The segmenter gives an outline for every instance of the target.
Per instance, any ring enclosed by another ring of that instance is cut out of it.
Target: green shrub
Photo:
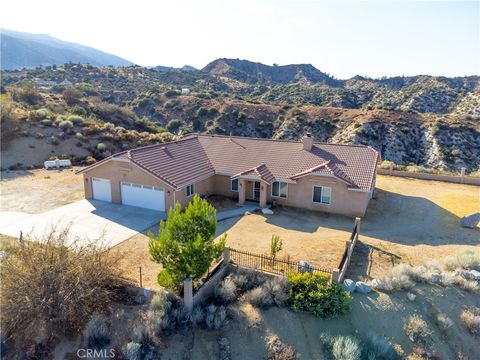
[[[395,166],[395,164],[391,161],[387,160],[383,160],[381,164],[380,163],[380,168],[383,169],[390,169],[390,166]]]
[[[303,310],[311,312],[321,317],[329,318],[339,315],[344,315],[350,311],[351,303],[351,296],[343,288],[340,284],[331,281],[330,275],[325,274],[293,273],[289,273],[288,278],[290,285],[289,300],[293,309],[297,311]]]
[[[320,336],[320,340],[324,347],[330,358],[337,360],[360,360],[362,353],[362,349],[361,345],[359,341],[356,337],[350,336],[339,335],[333,336],[327,333],[321,333]]]
[[[67,120],[71,122],[75,125],[82,126],[84,124],[84,120],[82,116],[76,115],[72,115],[68,116]]]
[[[168,122],[170,123],[167,124],[167,128],[169,132],[174,133],[179,129],[182,124],[182,122],[181,121],[177,119],[174,119]]]
[[[57,125],[61,128],[61,129],[66,130],[66,129],[73,128],[73,123],[69,120],[64,120],[62,121]]]
[[[36,110],[34,115],[36,120],[42,120],[46,118],[49,114],[49,111],[47,109],[43,108],[42,109]]]
[[[71,113],[75,115],[84,116],[86,115],[86,110],[82,107],[78,105],[76,105],[71,108]]]
[[[204,107],[200,107],[197,112],[197,117],[203,117],[207,116],[209,111]]]
[[[91,156],[87,156],[85,159],[85,164],[88,165],[94,165],[92,164],[96,163],[96,159]]]
[[[102,152],[106,151],[107,147],[104,143],[98,143],[97,146],[97,150],[101,152]]]
[[[399,358],[396,352],[391,343],[385,340],[374,333],[368,333],[367,337],[363,343],[363,358],[370,360],[394,360]]]

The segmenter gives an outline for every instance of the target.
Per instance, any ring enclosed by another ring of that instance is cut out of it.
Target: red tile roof
[[[208,177],[215,174],[233,176],[246,175],[255,176],[269,183],[273,181],[293,181],[302,175],[322,173],[334,176],[347,183],[349,187],[366,190],[372,189],[377,162],[380,154],[372,148],[366,146],[319,143],[314,143],[310,151],[303,150],[302,142],[227,136],[191,135],[178,141],[134,149],[114,155],[109,158],[127,158],[136,164],[173,187],[179,189],[191,183]],[[103,161],[81,170],[82,173],[103,162]]]

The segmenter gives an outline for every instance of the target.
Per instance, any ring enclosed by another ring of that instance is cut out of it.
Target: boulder
[[[380,279],[373,279],[372,282],[372,288],[374,289],[378,289],[376,290],[382,289],[383,283]]]
[[[475,228],[480,222],[480,212],[479,212],[466,216],[462,217],[460,220],[460,225],[463,227],[471,228]]]
[[[356,287],[356,290],[357,292],[366,294],[371,292],[371,285],[368,284],[364,282],[359,281],[355,283]]]
[[[345,279],[343,283],[343,285],[346,291],[350,292],[348,293],[353,293],[355,291],[356,287],[356,285],[354,281],[350,279]]]
[[[261,210],[263,214],[267,215],[271,215],[274,214],[272,210],[268,208],[262,208]]]
[[[301,260],[298,264],[298,268],[299,272],[303,273],[304,272],[312,273],[313,272],[313,268],[312,267],[308,262]]]
[[[476,270],[467,270],[469,271],[464,271],[463,276],[466,279],[471,280],[475,280],[479,281],[480,279],[480,272]]]

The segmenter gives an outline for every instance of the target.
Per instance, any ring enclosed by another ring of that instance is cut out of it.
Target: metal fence
[[[274,259],[273,257],[260,254],[256,254],[244,251],[228,248],[229,255],[229,259],[231,263],[244,267],[250,268],[265,272],[277,274],[281,274],[289,272],[300,272],[321,273],[330,275],[332,274],[332,270],[323,269],[306,263],[293,261],[282,259]]]

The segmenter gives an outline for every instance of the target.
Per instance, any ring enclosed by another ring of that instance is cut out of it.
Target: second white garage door
[[[121,182],[121,196],[123,204],[128,205],[145,208],[162,211],[165,211],[165,197],[164,190],[161,188],[150,186],[144,185],[125,182]]]

